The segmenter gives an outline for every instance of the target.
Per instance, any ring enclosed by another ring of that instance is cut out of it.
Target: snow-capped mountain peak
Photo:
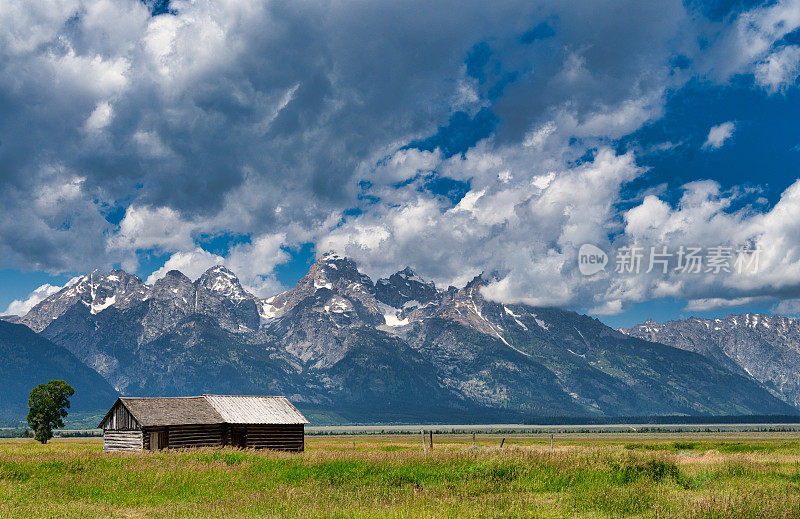
[[[229,269],[222,265],[215,265],[207,270],[196,282],[199,286],[233,300],[253,299],[254,297],[243,288],[237,276]]]
[[[149,288],[138,277],[121,270],[106,272],[96,270],[91,273],[74,278],[63,288],[42,301],[32,308],[20,321],[35,331],[40,332],[74,305],[80,303],[88,307],[91,314],[97,314],[112,306],[121,309],[125,309],[147,299]]]
[[[406,268],[386,278],[379,279],[375,286],[376,296],[380,302],[395,308],[402,308],[406,306],[420,306],[438,299],[438,292],[433,282],[426,282],[409,267]]]
[[[339,260],[348,259],[343,256],[339,255],[336,251],[327,251],[320,256],[318,261],[323,262],[334,262]]]

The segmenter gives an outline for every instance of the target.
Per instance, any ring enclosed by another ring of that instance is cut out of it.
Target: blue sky
[[[175,267],[194,277],[215,263],[226,263],[254,293],[267,297],[296,283],[319,253],[332,249],[354,258],[370,276],[385,276],[408,265],[440,286],[461,285],[482,271],[497,274],[484,295],[497,300],[559,306],[595,315],[611,325],[748,311],[797,313],[800,305],[799,161],[800,4],[796,2],[579,2],[572,6],[514,1],[488,12],[482,2],[389,4],[253,2],[224,5],[207,2],[74,1],[51,11],[37,2],[19,2],[20,22],[0,37],[0,202],[4,208],[0,228],[0,310],[22,311],[53,289],[35,290],[45,284],[61,286],[73,276],[96,269],[123,268],[151,281]],[[758,273],[704,273],[691,277],[679,273],[615,275],[613,261],[602,274],[582,276],[577,269],[577,249],[589,242],[612,254],[623,247],[744,246],[762,249]]]

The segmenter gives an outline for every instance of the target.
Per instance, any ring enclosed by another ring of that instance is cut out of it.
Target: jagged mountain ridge
[[[75,278],[68,283],[63,289],[40,302],[25,315],[18,322],[27,326],[36,332],[40,332],[74,305],[80,303],[88,307],[93,315],[111,306],[123,309],[131,306],[145,299],[149,288],[136,276],[120,270],[115,270],[108,273],[102,273],[97,270],[89,274]]]
[[[752,313],[744,313],[715,319],[691,318],[660,323],[650,320],[622,331],[629,335],[666,344],[686,350],[701,353],[733,371],[751,376],[774,394],[795,405],[800,405],[800,320],[783,316]]]
[[[213,315],[219,320],[222,327],[234,331],[257,330],[260,324],[258,309],[258,298],[244,290],[236,276],[224,266],[218,265],[209,269],[194,282],[177,270],[170,271],[150,287],[135,276],[118,269],[105,273],[98,270],[86,275],[76,278],[61,290],[40,302],[18,321],[37,332],[41,332],[54,320],[59,318],[75,305],[82,304],[94,315],[112,307],[118,310],[126,310],[147,301],[157,301],[164,305],[164,311],[176,310],[183,314],[197,313],[204,315]],[[176,324],[162,320],[155,329],[161,329]]]
[[[193,282],[176,270],[118,304],[114,291],[98,295],[95,285],[106,287],[102,272],[64,289],[33,308],[23,320],[42,327],[40,334],[71,351],[124,394],[188,394],[202,392],[257,392],[287,394],[301,406],[333,410],[358,421],[404,417],[476,420],[495,415],[515,420],[525,416],[691,414],[779,414],[796,412],[745,375],[734,373],[698,354],[629,337],[590,318],[558,309],[502,304],[485,300],[480,292],[485,281],[480,275],[462,289],[439,290],[407,268],[374,284],[351,260],[332,253],[321,256],[294,288],[264,300],[247,293],[230,270],[215,266]],[[124,285],[125,295],[137,284],[131,280]]]

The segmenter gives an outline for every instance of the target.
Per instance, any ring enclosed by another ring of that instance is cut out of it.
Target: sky
[[[80,273],[121,267],[151,283],[175,267],[194,278],[216,263],[228,265],[254,294],[267,297],[294,285],[318,255],[332,249],[353,259],[375,279],[409,266],[441,287],[461,286],[481,272],[489,282],[482,293],[491,300],[568,308],[597,317],[612,326],[750,311],[800,315],[800,116],[800,1],[570,1],[446,2],[199,0],[5,0],[0,11],[0,313],[20,314]]]

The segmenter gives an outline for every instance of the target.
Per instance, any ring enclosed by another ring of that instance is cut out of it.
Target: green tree
[[[27,418],[27,422],[35,434],[35,439],[43,444],[52,438],[52,429],[64,426],[63,420],[68,414],[67,410],[70,406],[69,398],[74,394],[74,389],[63,380],[51,380],[50,382],[36,386],[31,392],[28,402],[29,412]]]

